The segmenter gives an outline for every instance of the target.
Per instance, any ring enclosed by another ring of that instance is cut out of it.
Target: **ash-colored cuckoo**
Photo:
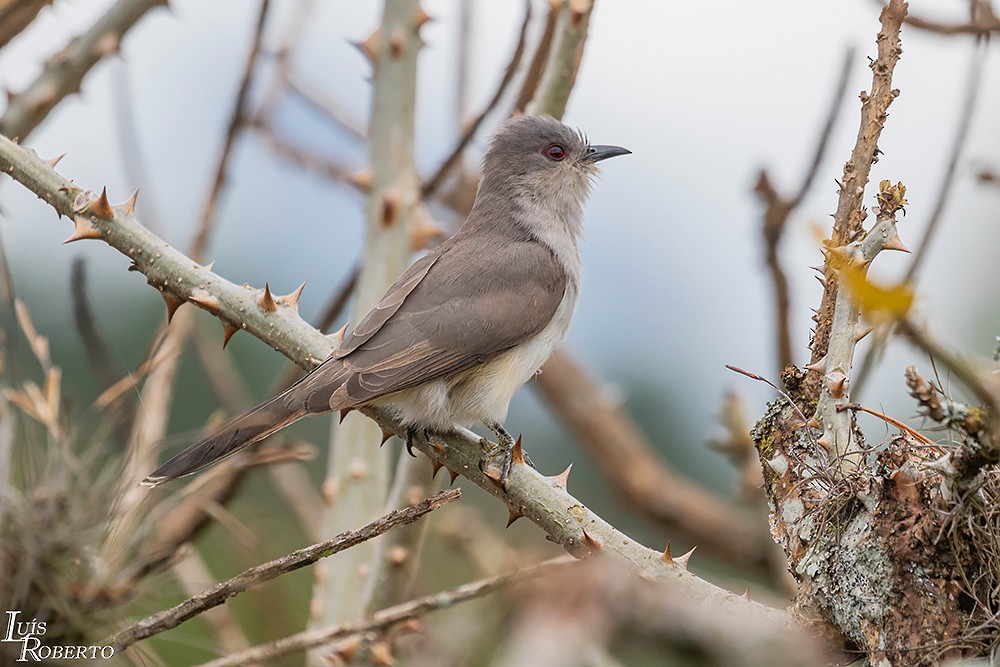
[[[577,302],[581,270],[578,242],[582,234],[584,207],[600,161],[631,152],[618,146],[590,145],[584,136],[550,117],[519,116],[506,121],[492,138],[482,166],[482,178],[471,213],[454,235],[423,256],[398,278],[371,312],[352,330],[328,359],[285,391],[240,416],[169,460],[142,482],[153,486],[200,470],[305,416],[372,405],[390,409],[410,432],[448,432],[456,427],[482,423],[497,435],[497,444],[485,453],[483,461],[500,457],[500,484],[505,487],[515,441],[503,427],[512,395],[535,373],[566,336]]]

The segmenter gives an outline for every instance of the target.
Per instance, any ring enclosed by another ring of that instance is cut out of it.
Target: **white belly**
[[[565,338],[576,306],[578,289],[572,281],[567,284],[566,292],[549,325],[532,338],[486,362],[455,377],[441,379],[388,396],[377,402],[392,408],[406,425],[435,430],[448,430],[457,425],[470,426],[475,423],[494,422],[502,423],[506,418],[510,401],[517,390],[534,375]]]

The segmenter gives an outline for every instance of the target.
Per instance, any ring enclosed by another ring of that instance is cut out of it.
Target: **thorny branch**
[[[47,60],[41,74],[22,92],[14,95],[0,119],[0,134],[10,137],[24,139],[41,123],[58,103],[72,93],[79,91],[83,77],[103,58],[118,51],[125,33],[150,10],[159,5],[167,6],[166,0],[119,0],[91,28],[73,40],[60,52]]]
[[[374,538],[396,527],[413,523],[428,513],[460,497],[461,493],[459,489],[443,490],[429,498],[400,510],[395,510],[359,529],[343,533],[333,538],[293,552],[285,556],[251,568],[169,609],[157,613],[144,619],[106,639],[102,643],[121,650],[139,641],[173,628],[207,610],[222,604],[230,598],[282,575],[312,564],[319,560]]]
[[[861,122],[855,145],[850,158],[845,164],[842,179],[839,183],[839,196],[829,247],[837,248],[845,245],[861,233],[864,217],[863,198],[871,168],[878,158],[878,141],[886,120],[888,108],[900,91],[892,88],[892,74],[902,52],[899,36],[901,25],[907,11],[906,3],[901,0],[892,0],[880,13],[881,30],[877,36],[878,56],[871,63],[873,78],[871,90],[860,94],[862,103]],[[829,261],[824,266],[825,287],[817,316],[816,332],[811,343],[811,364],[815,364],[827,354],[838,285],[836,271]],[[802,396],[813,401],[819,395],[822,379],[818,373],[812,373],[805,380]]]

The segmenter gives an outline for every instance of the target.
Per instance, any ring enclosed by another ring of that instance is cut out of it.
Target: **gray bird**
[[[501,454],[500,483],[505,489],[515,441],[503,426],[513,394],[539,369],[566,336],[577,302],[581,270],[578,241],[583,229],[583,210],[599,161],[631,152],[618,146],[590,145],[582,135],[550,117],[521,116],[508,120],[493,136],[483,162],[482,178],[472,211],[458,231],[407,269],[327,360],[288,389],[237,418],[167,461],[142,482],[151,486],[194,473],[308,415],[368,406],[389,408],[410,432],[449,432],[456,427],[482,423],[497,435],[497,444],[484,454],[484,462]]]

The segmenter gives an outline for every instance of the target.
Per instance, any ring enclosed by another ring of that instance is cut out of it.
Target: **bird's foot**
[[[412,457],[416,459],[416,455],[413,450],[414,438],[417,433],[421,433],[426,441],[430,442],[429,428],[419,429],[410,427],[406,431],[405,445],[407,453]]]
[[[527,463],[533,466],[528,458],[522,453],[520,436],[516,441],[499,423],[487,423],[486,425],[497,435],[497,443],[493,443],[485,438],[480,438],[480,443],[486,450],[479,462],[479,468],[486,476],[498,483],[503,492],[507,492],[509,476],[513,463]],[[488,467],[489,461],[499,457],[500,461],[499,472]]]

